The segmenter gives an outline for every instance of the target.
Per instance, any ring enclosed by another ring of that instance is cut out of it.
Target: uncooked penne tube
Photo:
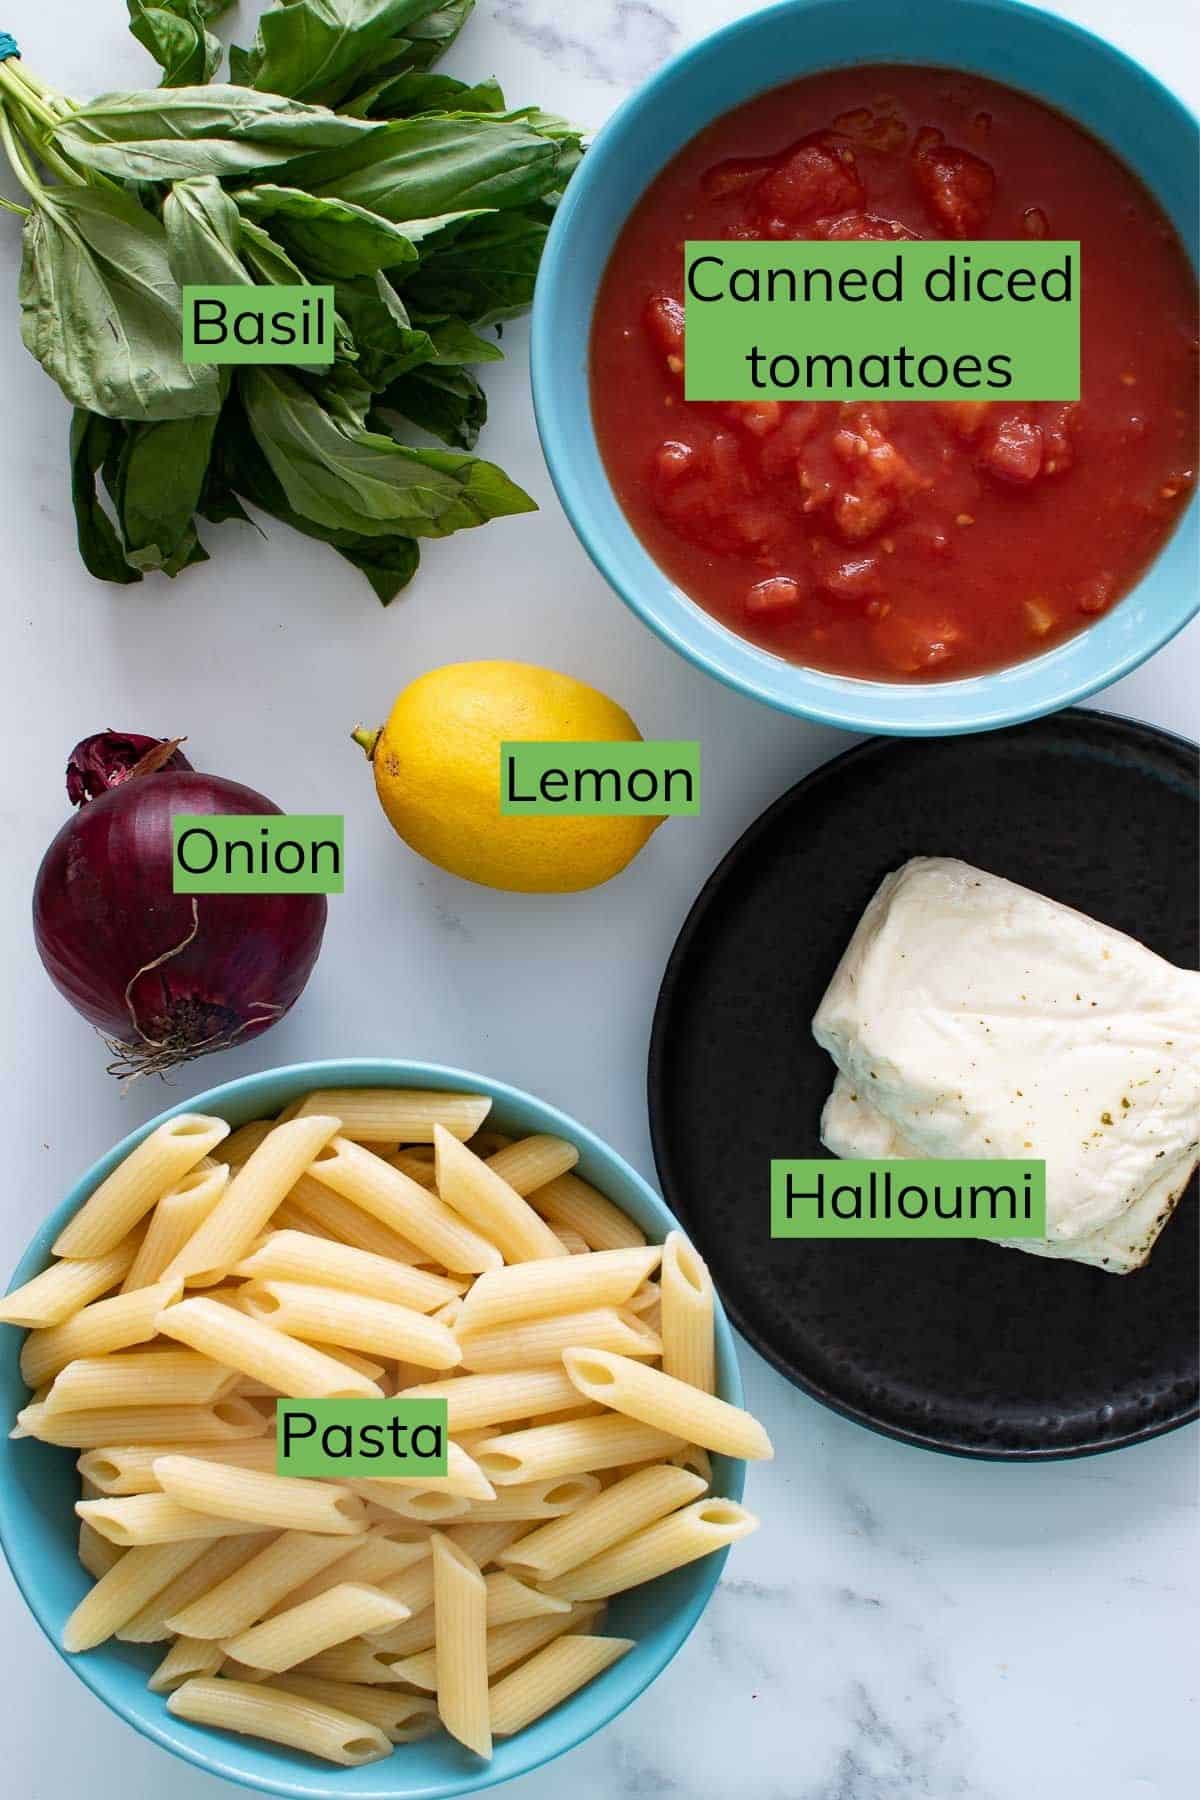
[[[428,1486],[412,1488],[405,1482],[389,1482],[386,1498],[382,1501],[373,1493],[368,1505],[373,1508],[378,1507],[381,1516],[393,1515],[397,1518],[418,1523],[437,1524],[458,1518],[470,1511],[473,1505],[492,1504],[485,1501],[473,1502],[465,1496]]]
[[[426,1189],[432,1189],[435,1185],[435,1169],[431,1154],[427,1156],[426,1151],[431,1151],[431,1146],[410,1146],[385,1157],[390,1164]]]
[[[181,1292],[182,1283],[162,1281],[133,1293],[123,1293],[91,1303],[57,1326],[31,1332],[22,1345],[20,1360],[21,1377],[32,1390],[53,1379],[70,1363],[82,1358],[100,1357],[134,1345],[149,1342],[156,1334],[155,1318],[158,1312]]]
[[[140,1240],[132,1235],[103,1256],[58,1260],[0,1300],[0,1322],[33,1329],[49,1328],[62,1324],[81,1309],[113,1288],[127,1273],[135,1260]]]
[[[513,1263],[544,1259],[564,1259],[568,1253],[549,1227],[528,1202],[485,1162],[440,1126],[434,1129],[437,1190],[442,1199],[501,1251],[505,1262]]]
[[[263,1547],[244,1566],[213,1582],[209,1587],[173,1609],[166,1619],[171,1631],[200,1638],[232,1639],[247,1629],[318,1574],[329,1570],[348,1558],[352,1548],[344,1538],[288,1531]]]
[[[545,1591],[573,1600],[600,1599],[648,1581],[723,1548],[757,1528],[758,1520],[738,1503],[717,1497],[706,1497],[646,1527],[611,1548],[544,1584]]]
[[[521,1730],[596,1677],[633,1648],[634,1640],[579,1635],[563,1635],[491,1687],[489,1703],[492,1728],[497,1736],[509,1736]]]
[[[77,1502],[75,1511],[103,1536],[126,1548],[191,1540],[203,1540],[244,1534],[257,1528],[251,1523],[220,1518],[185,1507],[165,1494],[157,1493]]]
[[[314,1161],[309,1174],[410,1241],[445,1268],[457,1273],[473,1273],[502,1265],[501,1251],[439,1198],[360,1145],[338,1135]]]
[[[699,1476],[681,1468],[659,1464],[636,1471],[595,1496],[570,1513],[531,1532],[499,1553],[498,1559],[506,1568],[535,1580],[549,1580],[597,1554],[705,1493],[706,1484]]]
[[[78,1536],[78,1560],[85,1570],[95,1581],[99,1581],[121,1558],[125,1553],[122,1549],[105,1539],[86,1521],[81,1521]]]
[[[500,1559],[500,1554],[530,1529],[526,1521],[505,1521],[488,1523],[483,1521],[467,1521],[445,1527],[445,1534],[467,1552],[483,1571],[492,1563]]]
[[[560,1225],[553,1227],[557,1237],[571,1255],[591,1254],[590,1247],[581,1235],[570,1227]]]
[[[206,1546],[202,1540],[166,1544],[129,1550],[86,1594],[69,1617],[64,1628],[62,1642],[65,1651],[75,1653],[90,1649],[107,1640],[177,1575],[204,1554]]]
[[[486,1641],[486,1586],[477,1564],[457,1545],[439,1534],[432,1543],[435,1590],[437,1701],[439,1716],[449,1733],[483,1758],[491,1756]]]
[[[237,1381],[233,1370],[189,1350],[172,1349],[133,1352],[119,1356],[82,1357],[67,1364],[56,1377],[45,1403],[47,1416],[135,1406],[211,1406],[231,1392]]]
[[[336,1233],[305,1212],[290,1198],[277,1208],[269,1223],[269,1230],[291,1231],[312,1236],[327,1242],[340,1241]],[[318,1192],[326,1192],[313,1183]],[[375,1221],[367,1221],[374,1226]],[[308,1178],[302,1177],[302,1182]]]
[[[225,1661],[225,1656],[219,1645],[214,1642],[180,1637],[176,1639],[150,1677],[147,1685],[152,1693],[170,1694],[189,1679],[215,1675]]]
[[[166,1121],[146,1137],[97,1188],[55,1240],[54,1254],[65,1257],[99,1257],[114,1249],[163,1194],[167,1192],[229,1134],[230,1126],[219,1118],[184,1113]]]
[[[277,1119],[262,1119],[251,1121],[235,1129],[214,1153],[215,1158],[233,1168],[240,1167],[278,1124],[284,1122],[283,1114]]]
[[[384,1732],[368,1722],[296,1696],[255,1684],[216,1677],[190,1679],[169,1696],[167,1706],[172,1715],[195,1723],[267,1739],[344,1766],[357,1767],[391,1754],[391,1744]]]
[[[334,1647],[309,1659],[292,1672],[317,1679],[341,1680],[358,1685],[379,1685],[393,1682],[392,1665],[395,1657],[380,1654],[363,1640],[357,1639]]]
[[[157,1594],[115,1634],[122,1642],[162,1642],[176,1634],[170,1620],[176,1612],[182,1612],[196,1600],[227,1580],[262,1554],[266,1540],[261,1532],[249,1533],[212,1540],[201,1556]]]
[[[462,1358],[458,1343],[446,1326],[411,1308],[366,1295],[304,1283],[269,1279],[250,1283],[243,1289],[247,1313],[286,1335],[317,1343],[368,1352],[388,1358],[401,1358],[427,1368],[444,1369],[456,1366]]]
[[[566,1227],[579,1233],[592,1251],[601,1251],[645,1245],[645,1235],[631,1219],[590,1184],[571,1173],[557,1177],[536,1190],[531,1197],[531,1204],[555,1228]]]
[[[380,1630],[409,1616],[408,1609],[379,1589],[355,1583],[340,1583],[313,1599],[292,1607],[222,1643],[226,1654],[252,1666],[279,1673],[370,1630]]]
[[[447,1473],[443,1476],[422,1475],[376,1478],[351,1478],[348,1485],[356,1492],[386,1507],[397,1491],[417,1489],[486,1500],[495,1498],[495,1490],[474,1459],[460,1444],[450,1441],[447,1445]]]
[[[712,1467],[708,1452],[697,1444],[688,1444],[685,1449],[669,1460],[675,1465],[691,1471],[702,1479],[706,1486],[711,1485],[712,1477]]]
[[[428,1314],[463,1292],[463,1281],[442,1276],[346,1245],[332,1243],[301,1232],[284,1230],[273,1232],[231,1271],[249,1281],[280,1280],[345,1290]]]
[[[636,1314],[614,1307],[600,1307],[515,1322],[460,1336],[463,1365],[474,1372],[484,1372],[560,1365],[564,1351],[572,1347],[585,1347],[622,1352],[631,1357],[656,1358],[661,1352],[661,1341]]]
[[[489,1630],[525,1619],[570,1611],[569,1603],[550,1595],[541,1593],[538,1589],[504,1571],[498,1571],[484,1576],[487,1598],[487,1623]]]
[[[628,1302],[657,1266],[662,1253],[658,1247],[648,1246],[554,1260],[523,1262],[482,1274],[464,1297],[456,1327],[463,1335],[529,1318],[579,1311]]]
[[[208,1515],[288,1531],[304,1531],[341,1536],[357,1535],[366,1531],[367,1521],[363,1502],[347,1488],[333,1482],[290,1477],[183,1456],[163,1457],[153,1469],[164,1492],[183,1506]]]
[[[277,1452],[274,1437],[263,1436],[242,1441],[232,1440],[214,1444],[109,1445],[83,1452],[76,1464],[82,1478],[94,1484],[98,1494],[117,1496],[162,1491],[152,1465],[157,1459],[174,1455],[185,1455],[270,1472],[277,1470]]]
[[[48,1414],[45,1405],[30,1405],[17,1415],[24,1433],[50,1444],[85,1450],[117,1443],[130,1446],[168,1442],[173,1445],[262,1436],[268,1421],[248,1401],[232,1395],[209,1406],[134,1406],[69,1413]]]
[[[432,1141],[434,1128],[439,1125],[460,1139],[472,1136],[491,1110],[490,1096],[439,1091],[364,1088],[319,1090],[306,1097],[297,1112],[298,1118],[321,1110],[335,1113],[342,1121],[342,1136],[357,1142],[407,1145]]]
[[[214,1209],[229,1181],[231,1170],[221,1162],[211,1166],[206,1160],[182,1178],[171,1191],[158,1200],[151,1214],[145,1235],[123,1284],[122,1292],[145,1288],[158,1281],[184,1245]]]
[[[663,1249],[661,1284],[661,1335],[663,1346],[663,1372],[708,1394],[715,1393],[714,1297],[712,1281],[706,1264],[681,1232],[670,1231]]]
[[[264,1618],[319,1595],[340,1582],[350,1581],[370,1586],[381,1586],[429,1557],[430,1549],[428,1537],[419,1542],[398,1542],[383,1534],[393,1527],[375,1525],[364,1538],[360,1538],[330,1567],[322,1568],[263,1611]]]
[[[498,1487],[581,1474],[650,1460],[661,1461],[683,1449],[686,1438],[617,1414],[605,1413],[598,1416],[542,1425],[489,1437],[476,1447],[475,1459],[486,1476]]]
[[[226,1366],[271,1383],[282,1395],[310,1398],[383,1398],[379,1385],[356,1374],[333,1357],[226,1306],[201,1296],[180,1301],[159,1314],[159,1330]]]
[[[389,1692],[381,1688],[308,1676],[294,1670],[271,1678],[267,1691],[289,1693],[368,1721],[383,1731],[392,1744],[403,1744],[419,1740],[437,1728],[437,1710],[434,1702],[417,1695]]]
[[[571,1348],[564,1352],[563,1362],[575,1386],[587,1398],[663,1431],[670,1425],[683,1440],[739,1459],[768,1459],[774,1456],[770,1438],[760,1423],[745,1410],[626,1357],[601,1350]]]
[[[419,1383],[399,1390],[396,1397],[403,1400],[445,1398],[448,1404],[448,1430],[455,1435],[512,1420],[520,1420],[574,1408],[580,1396],[561,1366],[461,1376],[439,1382]]]
[[[409,1620],[433,1605],[435,1588],[432,1555],[428,1554],[408,1569],[374,1584],[377,1588],[398,1602],[406,1609],[407,1619],[386,1624],[376,1629],[365,1630],[362,1634],[374,1647],[386,1650],[392,1649],[391,1636],[394,1631],[402,1629]],[[434,1537],[431,1533],[429,1548],[432,1553]]]
[[[528,1483],[512,1485],[499,1490],[494,1501],[468,1502],[469,1521],[495,1523],[513,1520],[534,1520],[555,1518],[569,1512],[600,1491],[600,1481],[594,1474],[588,1473],[559,1478],[541,1479]]]
[[[298,1228],[322,1233],[333,1240],[397,1262],[412,1265],[437,1260],[406,1236],[392,1229],[381,1219],[306,1174],[295,1184],[287,1200],[273,1216],[272,1223],[283,1227],[293,1213]]]
[[[474,1154],[484,1155],[489,1168],[520,1195],[525,1196],[573,1168],[579,1160],[578,1148],[564,1139],[545,1134],[537,1134],[523,1138],[499,1148],[489,1154],[471,1145]]]
[[[585,1629],[597,1618],[599,1609],[595,1604],[571,1605],[564,1614],[544,1614],[488,1630],[486,1652],[489,1679],[569,1631]],[[390,1678],[432,1693],[437,1687],[436,1653],[432,1647],[433,1636],[430,1632],[430,1646],[393,1661]]]
[[[213,1285],[246,1255],[274,1212],[321,1149],[339,1130],[337,1117],[318,1115],[278,1125],[254,1150],[229,1183],[215,1207],[165,1270],[164,1275],[182,1275],[189,1285]]]

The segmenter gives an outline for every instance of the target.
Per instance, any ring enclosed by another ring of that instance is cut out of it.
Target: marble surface
[[[642,1085],[648,1027],[663,962],[690,901],[715,861],[767,801],[848,742],[840,734],[772,714],[700,675],[648,635],[595,575],[556,505],[532,429],[523,326],[505,331],[509,362],[487,374],[493,417],[484,446],[538,497],[543,512],[433,547],[418,585],[386,614],[341,563],[279,527],[267,542],[225,526],[215,562],[178,582],[117,591],[91,582],[76,560],[65,477],[66,407],[17,343],[17,231],[0,216],[0,340],[6,347],[0,440],[6,700],[5,882],[0,886],[7,1176],[0,1193],[0,1266],[11,1267],[36,1221],[92,1159],[166,1098],[156,1086],[117,1096],[91,1033],[50,990],[29,945],[28,896],[41,851],[65,815],[60,768],[73,741],[102,726],[187,735],[195,762],[254,783],[293,811],[345,811],[351,875],[347,895],[332,902],[326,952],[302,1005],[266,1039],[183,1072],[173,1098],[255,1068],[317,1055],[405,1053],[493,1071],[581,1116],[652,1176]],[[1184,1800],[1195,1778],[1196,1434],[1187,1431],[1126,1452],[1071,1464],[1012,1469],[942,1459],[872,1436],[811,1403],[743,1347],[747,1397],[776,1438],[777,1461],[752,1471],[747,1494],[765,1529],[739,1548],[703,1622],[667,1672],[624,1716],[564,1761],[512,1786],[513,1800],[654,1800],[1042,1800]],[[396,689],[420,670],[463,657],[511,655],[571,670],[621,698],[650,735],[704,740],[705,815],[668,828],[617,884],[589,895],[533,901],[472,889],[417,862],[383,829],[348,729],[379,717]],[[495,71],[515,103],[536,100],[595,125],[666,56],[742,9],[729,0],[483,0],[449,67],[472,78]],[[5,1695],[8,1790],[20,1800],[65,1800],[85,1787],[92,1800],[216,1800],[231,1789],[144,1743],[95,1701],[40,1636],[6,1573],[0,1577],[0,1689]],[[116,0],[47,0],[6,10],[33,68],[71,92],[140,84],[152,74]],[[1191,0],[1072,0],[1058,9],[1104,31],[1196,100],[1200,90]],[[1200,630],[1196,626],[1096,703],[1195,735]],[[232,19],[244,42],[253,4]]]

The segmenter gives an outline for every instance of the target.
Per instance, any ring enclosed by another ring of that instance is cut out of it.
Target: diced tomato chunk
[[[794,228],[815,218],[861,208],[864,192],[852,151],[821,133],[794,146],[760,181],[754,192],[755,208],[770,235],[782,238],[793,234]]]
[[[867,554],[843,558],[823,572],[820,579],[821,588],[835,598],[849,600],[866,599],[881,593],[883,585],[883,572],[878,555]]]
[[[775,159],[770,157],[728,159],[707,170],[701,178],[701,186],[706,198],[722,199],[745,192],[763,177],[766,172],[775,167]]]
[[[989,431],[980,455],[981,466],[991,474],[1007,482],[1023,485],[1032,482],[1041,471],[1043,456],[1043,440],[1040,428],[1029,420],[1016,415],[1003,415]]]
[[[952,622],[945,620],[917,620],[892,611],[884,615],[873,627],[873,636],[883,658],[891,667],[902,673],[915,674],[933,669],[951,660],[961,640],[961,632]]]
[[[1042,472],[1048,474],[1061,474],[1071,467],[1074,460],[1073,428],[1076,402],[1042,406],[1039,410],[1039,423],[1042,434],[1044,454]]]
[[[995,177],[991,166],[971,152],[945,144],[941,132],[932,127],[919,132],[914,145],[912,163],[915,180],[927,208],[938,224],[952,236],[963,238],[977,235],[990,216],[995,196]]]
[[[752,614],[775,614],[795,612],[801,604],[802,594],[799,582],[789,576],[775,575],[757,582],[748,589],[744,599],[745,610]]]
[[[989,403],[984,401],[960,401],[935,402],[937,414],[957,437],[969,443],[977,438],[988,413]]]
[[[788,403],[783,410],[784,415],[778,428],[764,441],[760,454],[760,465],[764,473],[769,476],[785,473],[799,462],[804,447],[818,427],[820,416],[815,402]]]
[[[667,440],[660,446],[655,459],[656,474],[665,482],[673,483],[696,469],[697,455],[693,446],[676,440]]]
[[[1097,615],[1104,612],[1113,601],[1116,584],[1114,578],[1108,574],[1100,574],[1084,584],[1077,599],[1077,608],[1079,612],[1088,615]]]
[[[778,429],[783,422],[784,410],[782,403],[774,400],[757,400],[744,402],[730,402],[725,409],[725,415],[733,422],[759,438],[766,437]]]
[[[672,374],[679,375],[683,372],[684,330],[684,308],[681,302],[668,295],[654,295],[646,304],[644,315],[645,326],[656,348],[662,353],[668,369]]]
[[[834,521],[839,533],[847,543],[858,543],[870,537],[882,527],[892,515],[894,504],[890,497],[878,490],[864,492],[849,487],[839,495],[833,509]]]
[[[898,241],[917,240],[918,234],[897,221],[866,212],[854,211],[831,217],[823,217],[815,221],[811,228],[811,236],[815,239],[834,241]]]

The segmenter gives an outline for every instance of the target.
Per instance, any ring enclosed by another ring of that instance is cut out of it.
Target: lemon
[[[498,889],[523,892],[566,892],[592,888],[619,873],[643,846],[662,818],[646,816],[505,816],[500,813],[500,745],[509,740],[640,741],[641,735],[626,711],[592,687],[561,673],[518,662],[484,661],[448,665],[419,677],[400,693],[381,732],[352,734],[372,759],[378,798],[394,830],[419,856],[467,880]]]

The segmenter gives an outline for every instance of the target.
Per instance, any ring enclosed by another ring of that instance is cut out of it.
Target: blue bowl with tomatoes
[[[621,107],[591,147],[556,213],[533,307],[533,394],[543,450],[564,510],[601,573],[645,623],[699,667],[773,707],[856,731],[926,735],[993,729],[1051,712],[1108,686],[1164,645],[1197,612],[1196,391],[1197,126],[1189,110],[1137,63],[1089,32],[1015,0],[931,0],[915,12],[893,0],[789,0],[733,23],[671,61]],[[1007,402],[984,357],[978,396],[935,397],[951,370],[940,356],[920,366],[919,400],[686,400],[682,243],[687,237],[738,242],[943,240],[949,253],[986,263],[986,242],[1080,243],[1081,359],[1079,401]]]

